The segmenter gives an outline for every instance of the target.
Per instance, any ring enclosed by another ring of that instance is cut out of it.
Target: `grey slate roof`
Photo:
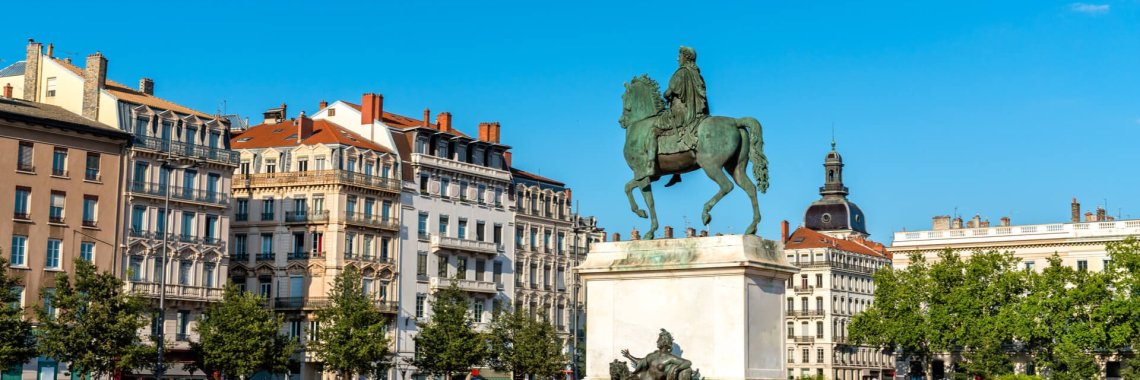
[[[0,119],[15,120],[61,128],[65,128],[82,132],[91,133],[107,137],[129,139],[131,135],[123,131],[83,117],[57,106],[21,100],[0,97]]]
[[[5,77],[23,75],[25,71],[25,61],[18,61],[0,70],[0,77]]]

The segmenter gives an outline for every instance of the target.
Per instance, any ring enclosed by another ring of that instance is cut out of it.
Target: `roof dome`
[[[814,231],[845,230],[849,230],[867,234],[865,217],[863,211],[854,203],[844,198],[842,199],[822,199],[811,204],[804,213],[804,226]]]

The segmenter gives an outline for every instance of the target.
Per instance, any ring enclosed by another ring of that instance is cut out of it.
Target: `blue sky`
[[[1140,219],[1136,145],[1140,127],[1140,4],[1132,0],[1083,3],[1042,1],[860,2],[854,4],[822,2],[456,2],[390,3],[210,2],[156,9],[154,2],[124,3],[95,10],[83,3],[52,5],[53,17],[8,17],[0,46],[2,64],[22,59],[27,37],[56,44],[56,55],[81,59],[97,49],[110,58],[109,78],[132,85],[142,75],[155,79],[157,95],[209,112],[222,108],[258,120],[262,110],[287,102],[291,113],[314,110],[321,99],[359,101],[361,92],[383,92],[387,110],[419,118],[424,108],[453,113],[456,127],[473,134],[479,121],[501,121],[503,141],[513,146],[515,166],[568,182],[584,213],[598,215],[603,227],[627,237],[631,228],[648,226],[629,212],[621,187],[632,175],[621,155],[623,131],[617,124],[623,82],[642,72],[664,82],[675,68],[678,45],[696,47],[713,115],[756,116],[764,125],[765,149],[771,163],[772,188],[761,199],[763,236],[777,237],[780,219],[797,224],[822,183],[822,163],[834,128],[853,199],[865,210],[873,239],[889,242],[892,231],[929,228],[930,216],[957,212],[967,219],[977,213],[993,221],[1010,214],[1015,224],[1067,221],[1070,197],[1078,197],[1088,211],[1106,202],[1111,214]],[[662,225],[698,225],[700,206],[716,190],[702,173],[689,173],[681,185],[655,192]],[[713,210],[712,232],[740,233],[749,220],[746,196],[736,189]],[[12,14],[44,14],[32,1],[6,5]]]

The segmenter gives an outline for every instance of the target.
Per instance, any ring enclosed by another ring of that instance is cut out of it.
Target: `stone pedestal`
[[[627,348],[633,356],[641,357],[653,351],[660,329],[667,329],[675,339],[674,353],[688,359],[704,379],[785,379],[787,375],[784,318],[786,281],[799,270],[784,259],[781,244],[750,235],[597,243],[577,270],[585,284],[587,311],[586,342],[586,380],[609,380],[609,363],[616,359],[625,361],[620,352]]]

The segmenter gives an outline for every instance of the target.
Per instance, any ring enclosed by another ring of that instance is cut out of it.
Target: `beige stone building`
[[[74,260],[80,258],[94,263],[98,270],[109,272],[116,268],[121,240],[120,230],[121,174],[130,134],[71,113],[61,107],[12,98],[14,85],[4,84],[4,95],[0,100],[0,151],[7,156],[0,160],[0,171],[6,179],[4,186],[0,186],[0,212],[7,221],[0,224],[0,238],[7,244],[2,251],[8,261],[7,274],[20,280],[20,303],[29,318],[35,318],[31,308],[38,306],[50,307],[57,274],[74,273]],[[4,378],[51,378],[67,369],[45,357],[18,366],[3,369]]]
[[[873,305],[875,285],[872,276],[877,270],[891,267],[890,255],[883,245],[868,239],[865,216],[860,208],[847,198],[848,189],[843,182],[843,160],[833,145],[824,162],[824,186],[820,188],[821,198],[810,205],[805,212],[803,225],[789,235],[787,221],[782,227],[787,261],[801,269],[786,288],[786,338],[788,379],[818,376],[828,379],[856,380],[871,379],[890,379],[894,374],[895,363],[892,353],[877,348],[850,344],[847,340],[848,327],[854,315]]]
[[[127,280],[129,290],[153,300],[157,305],[164,296],[165,309],[150,327],[139,333],[146,339],[155,339],[161,334],[171,347],[165,356],[175,362],[185,362],[196,321],[208,302],[220,300],[227,266],[226,247],[229,225],[228,218],[230,179],[237,164],[237,156],[228,147],[228,125],[224,119],[157,97],[153,79],[141,78],[135,88],[108,79],[108,59],[98,52],[88,55],[82,68],[69,60],[53,57],[53,46],[28,41],[25,60],[0,70],[0,84],[9,83],[14,86],[13,95],[28,101],[56,106],[71,113],[131,135],[132,140],[121,175],[103,180],[121,182],[124,192],[115,217],[124,224],[116,231],[123,246],[113,271]],[[168,374],[183,375],[180,365],[174,364]]]
[[[392,151],[328,119],[310,119],[302,112],[297,118],[285,119],[285,106],[267,112],[265,121],[233,136],[232,146],[240,153],[240,166],[234,177],[233,195],[230,281],[267,299],[274,309],[285,314],[286,335],[299,338],[303,348],[319,328],[313,311],[328,305],[333,279],[346,267],[354,267],[363,273],[363,289],[374,297],[383,313],[397,314],[397,254],[401,227],[398,204],[400,191],[399,159]],[[303,349],[295,357],[300,365],[291,371],[305,378],[321,378],[320,365],[311,352]]]

